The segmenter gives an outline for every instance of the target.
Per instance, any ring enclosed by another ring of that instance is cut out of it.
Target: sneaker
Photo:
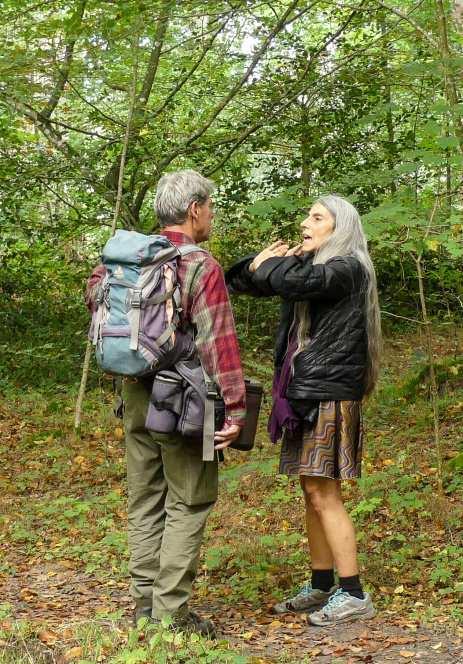
[[[288,612],[310,611],[322,607],[338,589],[338,586],[334,586],[328,591],[323,591],[319,589],[315,589],[307,582],[302,588],[294,597],[277,604],[272,607],[272,613],[277,614],[282,614]]]
[[[319,626],[327,626],[341,623],[345,623],[361,619],[366,619],[373,618],[376,613],[370,595],[364,592],[364,599],[360,599],[353,596],[348,593],[338,589],[329,599],[326,605],[321,609],[309,615],[307,619],[309,623]]]

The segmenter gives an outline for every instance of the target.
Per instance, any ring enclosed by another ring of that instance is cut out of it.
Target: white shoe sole
[[[376,614],[376,610],[373,608],[361,614],[356,613],[351,615],[344,618],[341,618],[331,622],[326,622],[322,621],[318,622],[314,622],[309,615],[307,619],[309,624],[320,627],[330,627],[335,626],[339,624],[344,624],[361,620],[368,620],[374,618]]]
[[[312,613],[319,610],[323,607],[323,603],[306,608],[298,609],[294,609],[288,608],[281,610],[276,610],[275,607],[272,607],[271,614],[276,615],[293,614],[308,613]]]

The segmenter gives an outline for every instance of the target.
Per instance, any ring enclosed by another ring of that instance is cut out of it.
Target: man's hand
[[[216,450],[220,450],[225,448],[229,446],[233,441],[237,439],[241,431],[241,427],[239,425],[231,424],[225,424],[221,431],[215,432],[214,442],[217,443],[214,448]]]
[[[268,247],[259,253],[254,259],[249,267],[250,272],[255,272],[262,263],[270,258],[275,257],[281,257],[285,256],[289,248],[288,244],[280,240],[278,240]]]

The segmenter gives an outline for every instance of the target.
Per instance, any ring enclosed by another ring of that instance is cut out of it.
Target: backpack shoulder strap
[[[185,244],[187,245],[182,245],[177,247],[177,248],[180,253],[181,257],[183,257],[191,253],[196,252],[207,253],[206,250],[205,250],[198,246],[193,244]]]

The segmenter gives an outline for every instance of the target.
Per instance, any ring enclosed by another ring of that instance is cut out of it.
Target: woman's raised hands
[[[290,248],[288,244],[283,241],[278,240],[260,252],[254,259],[249,267],[249,271],[253,272],[264,262],[270,258],[277,257],[282,257],[296,255],[300,255],[302,245],[300,244]]]

